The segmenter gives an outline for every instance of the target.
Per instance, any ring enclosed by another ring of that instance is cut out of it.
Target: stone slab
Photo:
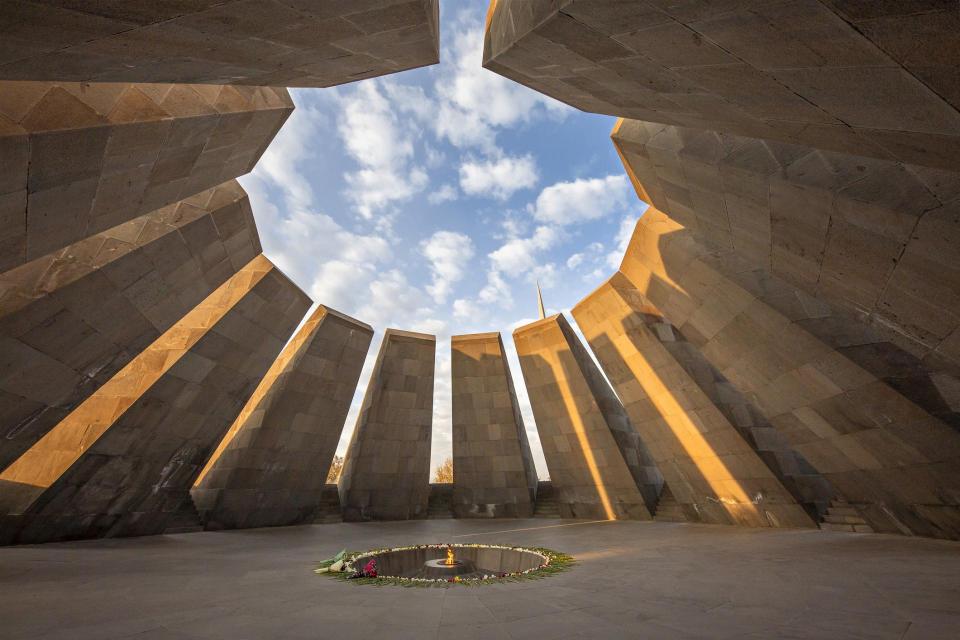
[[[520,359],[520,364],[561,516],[566,518],[649,519],[661,490],[662,478],[645,445],[640,439],[618,399],[563,316],[557,315],[517,328],[514,332],[514,339]]]
[[[370,326],[320,304],[273,363],[194,483],[191,494],[206,529],[243,528],[300,524],[313,521],[322,505],[327,476],[357,385],[373,332]]]
[[[949,344],[960,328],[960,273],[955,266],[960,258],[960,174],[711,131],[621,119],[614,128],[612,139],[642,199],[669,215],[712,252],[716,268],[784,314],[802,323],[804,328],[940,419],[960,429],[960,420],[949,388],[960,386],[960,361]]]
[[[791,449],[784,447],[776,451],[794,464],[778,477],[754,448],[771,449],[767,443],[747,439],[718,407],[721,398],[715,392],[720,378],[707,364],[680,349],[687,342],[637,290],[624,275],[618,272],[573,308],[572,313],[643,440],[648,447],[688,521],[763,527],[815,527],[811,514],[817,518],[833,496],[828,484],[824,496],[805,495],[800,491],[791,494],[784,484],[799,466]],[[800,505],[809,499],[808,512]],[[749,433],[748,423],[741,428]]]
[[[11,269],[137,217],[192,196],[250,171],[294,108],[288,93],[284,88],[154,84],[100,84],[0,81],[0,166],[5,167],[0,182],[0,271]]]
[[[765,293],[745,288],[716,267],[716,255],[702,246],[684,227],[652,206],[638,222],[620,270],[739,392],[751,400],[770,424],[849,502],[855,505],[874,530],[956,539],[960,534],[960,472],[960,434],[841,353],[805,329],[802,317],[784,314],[766,301]],[[816,307],[810,305],[805,313],[815,313]]]
[[[0,79],[95,82],[205,83],[261,86],[326,87],[437,63],[439,55],[438,0],[252,0],[153,2],[53,2],[12,0],[5,3],[3,50],[0,54]]]
[[[345,459],[339,482],[342,512],[345,521],[377,520],[400,520],[426,518],[430,491],[429,483],[436,341],[435,336],[393,329],[386,329]]]
[[[498,518],[503,517],[532,517],[537,484],[537,476],[505,353],[499,332],[451,336],[452,357],[453,463],[454,476],[453,509],[456,517]]]
[[[601,0],[561,0],[557,2],[531,2],[527,0],[492,0],[489,8],[483,59],[486,68],[585,111],[800,144],[821,149],[953,170],[960,170],[960,85],[956,80],[960,49],[957,45],[957,7],[941,1],[918,11],[911,2],[898,11],[859,11],[865,3],[803,1],[722,3]]]
[[[188,495],[194,480],[307,309],[310,300],[262,255],[253,260],[162,335],[0,475],[0,527],[4,542],[37,542],[81,538],[159,534]]]
[[[260,243],[247,196],[236,181],[231,181],[92,236],[0,275],[0,372],[0,429],[0,472],[9,465],[174,324],[261,252]]]

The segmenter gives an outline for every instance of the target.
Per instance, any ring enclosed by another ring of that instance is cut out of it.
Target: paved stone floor
[[[898,537],[787,530],[772,531],[683,524],[624,522],[576,523],[545,520],[433,521],[343,524],[120,539],[0,549],[0,636],[5,640],[29,638],[111,639],[290,639],[350,638],[416,639],[691,638],[960,639],[960,543]],[[420,588],[356,586],[312,574],[313,563],[341,549],[442,541],[480,541],[545,546],[575,554],[579,564],[567,573],[539,581],[478,587]]]

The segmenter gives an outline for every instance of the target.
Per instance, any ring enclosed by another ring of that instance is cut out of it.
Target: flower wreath
[[[470,586],[508,581],[514,582],[524,580],[544,578],[569,569],[574,563],[573,557],[566,554],[542,547],[525,547],[489,544],[426,544],[376,549],[359,552],[342,551],[332,558],[320,562],[315,570],[316,573],[361,584],[374,584],[381,585],[392,584],[404,586],[448,586],[453,583]],[[452,548],[502,549],[528,553],[540,556],[543,560],[537,567],[515,572],[502,572],[486,574],[481,577],[465,578],[457,577],[443,578],[417,578],[398,576],[386,576],[378,574],[375,555],[386,553],[402,551],[428,549],[445,549]]]

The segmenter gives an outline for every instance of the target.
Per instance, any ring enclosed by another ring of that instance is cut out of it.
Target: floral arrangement
[[[573,557],[553,550],[539,547],[525,547],[491,544],[449,544],[443,543],[406,546],[376,549],[359,552],[350,552],[342,551],[333,558],[321,562],[314,572],[361,584],[413,586],[449,586],[453,584],[472,586],[508,581],[517,581],[543,578],[568,569],[575,563]],[[444,550],[452,548],[502,549],[528,553],[539,556],[543,561],[536,567],[516,572],[502,572],[486,574],[480,577],[421,578],[378,575],[375,556],[386,553],[412,550],[433,549]]]

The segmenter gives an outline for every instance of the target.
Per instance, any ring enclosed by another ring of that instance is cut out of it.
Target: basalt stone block
[[[229,428],[310,305],[309,298],[261,255],[253,260],[174,325],[78,407],[0,475],[0,531],[4,531],[4,541],[24,543],[83,538],[156,534],[162,532],[183,501],[203,465]]]
[[[0,275],[0,401],[0,471],[9,465],[174,324],[262,251],[247,196],[235,180],[121,224]]]
[[[957,45],[958,12],[947,2],[920,12],[908,2],[902,10],[863,12],[864,3],[816,1],[712,3],[625,2],[621,0],[561,0],[557,2],[532,2],[528,0],[492,0],[489,8],[484,50],[484,67],[583,110],[672,125],[704,129],[946,169],[960,170],[960,85],[956,80],[960,49]]]
[[[339,483],[342,513],[345,521],[418,519],[426,517],[430,491],[429,480],[436,340],[434,336],[387,328],[347,452]]]
[[[153,84],[95,84],[39,82],[0,82],[0,223],[0,271],[8,270],[162,207],[190,197],[250,171],[291,112],[294,104],[284,88]]]
[[[724,261],[715,251],[708,250],[678,222],[651,206],[638,223],[620,269],[638,291],[682,333],[737,392],[746,396],[762,415],[810,465],[826,479],[840,495],[856,506],[876,531],[960,539],[960,434],[805,328],[804,317],[816,316],[820,305],[812,304],[781,310],[769,302],[768,292],[742,286],[718,265]]]
[[[324,504],[326,479],[360,375],[373,333],[370,326],[327,307],[320,305],[300,329],[270,368],[195,482],[191,495],[207,529],[283,526],[312,522]]]
[[[563,316],[557,315],[517,328],[514,339],[560,514],[566,518],[649,519],[658,499],[663,480],[647,447],[640,439],[622,405]]]
[[[453,511],[458,518],[509,517],[532,517],[538,479],[500,335],[495,332],[453,336],[451,342],[452,362],[453,452]]]
[[[791,449],[761,441],[751,432],[750,414],[730,412],[732,418],[741,420],[740,430],[716,404],[728,398],[719,385],[723,380],[694,352],[681,349],[686,344],[655,308],[650,305],[623,274],[617,273],[573,308],[572,312],[633,423],[655,460],[675,498],[690,521],[763,527],[813,527],[819,512],[825,510],[832,496],[826,482],[802,484],[790,483],[798,491],[792,495],[786,484],[802,466]],[[779,478],[754,448],[761,448],[787,458]],[[824,495],[800,489],[825,489]]]
[[[924,167],[709,131],[621,119],[611,137],[642,198],[684,226],[685,231],[713,252],[719,270],[778,310],[802,322],[804,328],[901,392],[928,412],[949,423],[960,424],[960,416],[950,388],[960,387],[960,353],[950,345],[960,333],[960,173],[929,170]]]
[[[205,83],[271,86],[326,87],[437,63],[439,46],[438,0],[233,0],[214,2],[207,0],[183,0],[175,2],[96,2],[16,0],[5,2],[2,23],[5,41],[0,56],[0,79],[30,79],[85,82]]]

